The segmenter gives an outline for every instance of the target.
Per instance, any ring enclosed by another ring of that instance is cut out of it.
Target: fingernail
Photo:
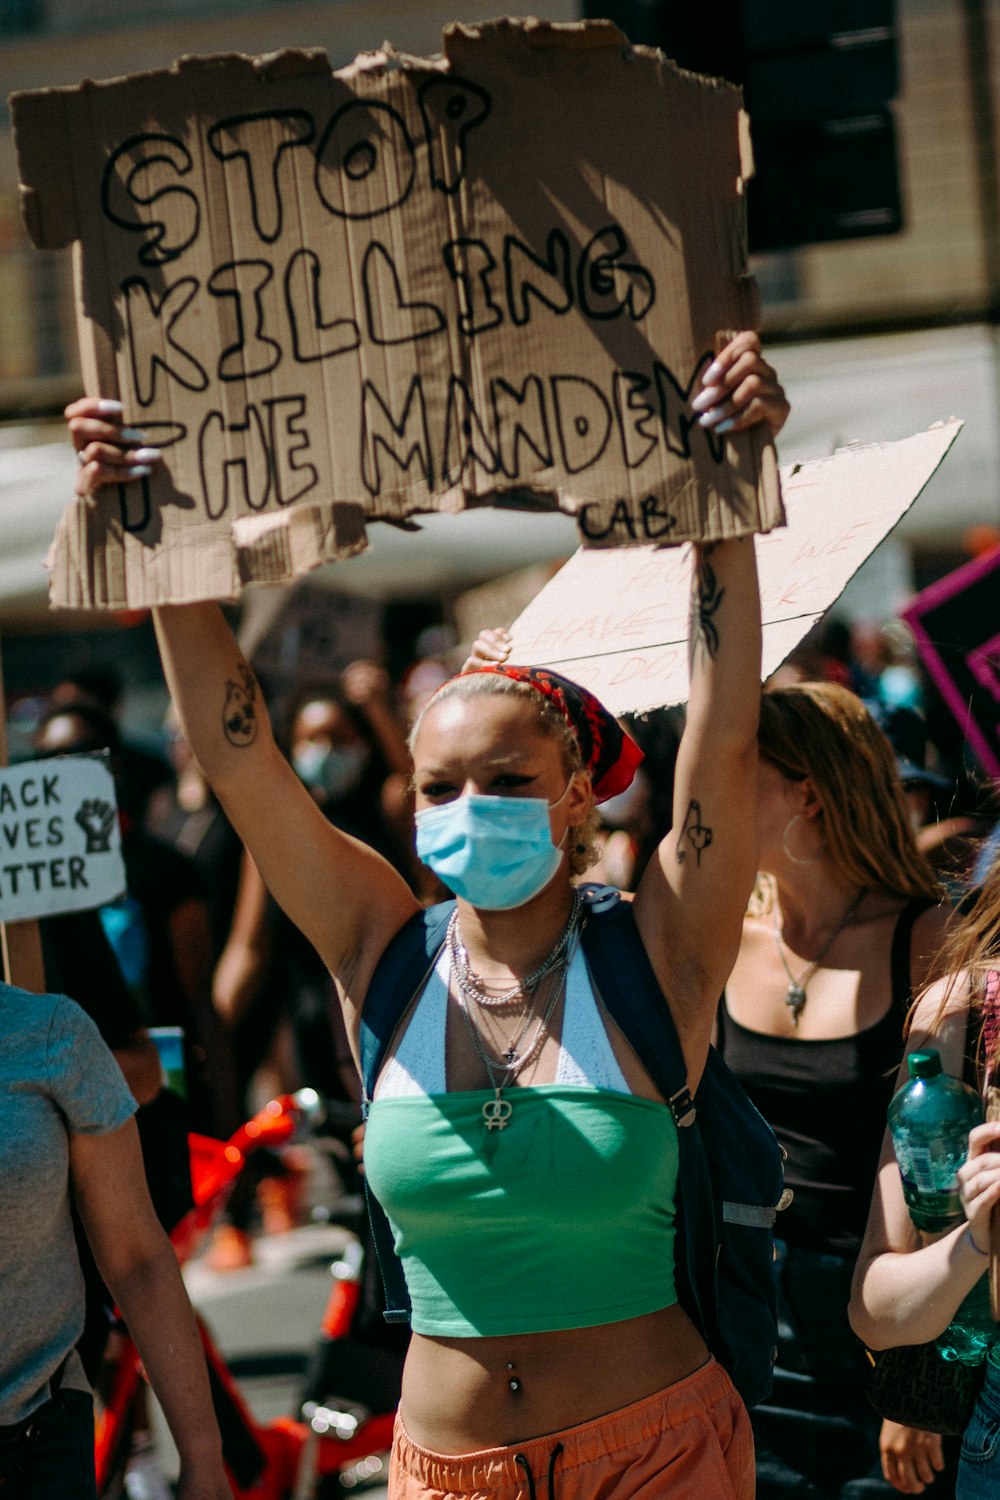
[[[708,385],[722,379],[724,372],[723,367],[716,361],[709,366],[702,377],[703,385]]]
[[[162,456],[161,452],[158,448],[152,447],[141,447],[132,451],[128,456],[130,462],[137,462],[141,464],[151,464],[159,461]]]
[[[121,436],[124,441],[139,443],[141,444],[147,442],[147,437],[145,433],[138,429],[130,427],[124,427],[121,431]]]
[[[713,406],[711,409],[705,412],[698,419],[698,424],[704,428],[717,428],[725,418],[725,414],[722,406]]]
[[[100,399],[97,408],[99,414],[103,416],[114,417],[121,417],[123,413],[123,408],[122,403],[116,400],[108,399]]]
[[[736,423],[735,418],[727,418],[717,424],[714,429],[717,434],[723,434],[727,433],[735,427]]]
[[[697,412],[702,412],[715,405],[722,399],[725,393],[719,386],[708,386],[690,402],[692,409]]]
[[[137,465],[129,468],[127,477],[131,479],[149,477],[153,471],[151,466],[147,465]]]

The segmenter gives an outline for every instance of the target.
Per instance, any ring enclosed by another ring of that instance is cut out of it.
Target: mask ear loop
[[[574,770],[570,775],[563,793],[554,801],[547,804],[550,810],[560,805],[566,798],[575,778],[578,773]]]
[[[550,810],[556,807],[566,798],[578,772],[574,771],[570,773],[565,789],[558,799],[548,804]],[[563,849],[572,826],[568,823],[563,835],[555,847],[559,849]],[[586,843],[578,842],[575,847],[575,851],[579,856],[586,852],[587,847]]]

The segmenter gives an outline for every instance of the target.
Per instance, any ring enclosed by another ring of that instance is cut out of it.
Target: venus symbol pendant
[[[485,1125],[488,1130],[503,1130],[507,1125],[512,1115],[512,1105],[502,1097],[500,1088],[496,1088],[494,1092],[494,1098],[484,1102],[482,1109],[482,1114]]]

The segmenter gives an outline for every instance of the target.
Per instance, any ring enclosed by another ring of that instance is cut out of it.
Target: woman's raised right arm
[[[375,851],[330,826],[276,745],[259,687],[218,606],[211,602],[160,607],[154,614],[163,667],[185,739],[274,896],[348,991],[355,973],[366,974],[417,903],[402,878]],[[66,409],[72,436],[81,460],[76,490],[85,495],[132,478],[160,455],[135,445],[108,404],[87,397]]]

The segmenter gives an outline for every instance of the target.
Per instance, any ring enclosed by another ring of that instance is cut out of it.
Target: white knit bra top
[[[374,1097],[378,1098],[446,1094],[446,1028],[451,970],[450,952],[445,944],[423,992],[414,1007],[398,1047],[381,1070]],[[577,946],[567,973],[560,1051],[554,1083],[565,1086],[606,1089],[625,1094],[632,1093],[616,1059],[597,1005],[582,951]]]

